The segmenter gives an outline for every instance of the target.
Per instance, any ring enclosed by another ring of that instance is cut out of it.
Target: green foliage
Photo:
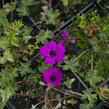
[[[64,6],[73,5],[78,5],[79,4],[86,3],[86,0],[82,1],[84,0],[59,0],[62,1]]]
[[[77,72],[78,71],[79,61],[80,60],[83,55],[84,57],[84,54],[86,54],[88,50],[83,51],[81,54],[80,54],[77,56],[72,57],[74,58],[66,56],[64,62],[65,64],[62,66],[63,70],[69,70]]]
[[[14,60],[12,55],[9,49],[6,49],[3,55],[3,57],[0,57],[0,64],[4,64],[8,61],[13,62]]]
[[[99,89],[99,95],[101,100],[108,100],[109,98],[109,89],[108,85],[103,85],[105,86],[101,86]]]
[[[86,77],[86,81],[92,86],[90,87],[95,87],[96,89],[96,87],[103,79],[104,78],[100,75],[99,74],[97,70],[92,71],[94,72],[87,72]]]
[[[9,87],[6,88],[8,89],[2,90],[0,87],[0,108],[3,109],[8,100],[9,100],[10,96],[14,95],[13,94],[13,92],[11,91]]]
[[[82,97],[81,96],[81,100],[84,102],[81,104],[80,105],[80,109],[92,109],[95,104],[97,100],[97,94],[92,94],[94,93],[90,90],[86,90],[88,91],[84,91],[84,93]]]
[[[33,72],[31,68],[30,67],[30,63],[28,62],[24,62],[26,63],[20,63],[20,66],[18,68],[18,72],[19,72],[21,76],[23,76],[27,74],[29,74]]]
[[[36,106],[32,105],[33,106],[29,109],[36,109]]]
[[[4,38],[3,35],[0,39],[1,39],[0,48],[5,49],[8,47],[8,48],[14,46],[16,47],[19,46],[19,37],[17,35],[19,34],[20,30],[20,29],[23,25],[21,21],[14,21],[16,22],[9,24],[11,25],[7,25],[4,29],[3,33],[1,34],[4,34]]]
[[[17,77],[17,70],[18,69],[12,67],[3,69],[2,70],[0,73],[0,81],[1,79],[0,83],[0,87],[3,88],[8,87],[8,86],[16,84],[15,81],[15,77]]]
[[[15,4],[15,2],[10,2],[12,3],[8,3],[3,6],[3,9],[0,9],[0,26],[3,25],[8,25],[7,15],[15,9],[16,2]]]
[[[15,78],[17,75],[17,69],[15,68],[9,67],[11,68],[6,68],[1,71],[0,74],[0,105],[1,109],[2,109],[8,100],[15,92],[17,88],[15,80]]]
[[[67,100],[67,103],[73,105],[77,103],[77,99],[76,101],[74,98],[70,98],[72,99]]]
[[[64,6],[68,6],[69,2],[69,0],[59,0],[62,1]]]
[[[87,24],[87,19],[85,14],[82,14],[82,15],[78,17],[79,22],[79,26],[81,29],[85,29],[85,28]]]
[[[7,101],[11,96],[15,94],[16,90],[23,92],[24,90],[20,87],[18,87],[17,82],[20,83],[19,79],[26,78],[26,80],[21,80],[23,81],[23,85],[28,84],[29,88],[26,92],[31,91],[27,94],[29,94],[30,100],[33,96],[37,98],[39,97],[35,94],[39,91],[40,93],[43,92],[43,96],[40,96],[39,101],[44,99],[44,105],[42,104],[44,108],[49,108],[52,104],[52,108],[54,109],[62,106],[61,101],[66,105],[69,104],[73,105],[78,103],[76,99],[69,97],[70,91],[72,88],[73,83],[75,79],[71,77],[72,75],[72,71],[74,71],[80,75],[84,80],[86,82],[90,85],[90,89],[83,92],[81,99],[82,103],[80,105],[80,109],[92,109],[96,103],[98,94],[98,89],[97,85],[108,76],[109,70],[109,66],[108,68],[109,62],[109,15],[101,18],[96,11],[95,11],[88,15],[84,14],[78,17],[76,22],[72,28],[68,29],[72,36],[67,39],[65,39],[66,43],[65,44],[65,48],[67,45],[67,40],[69,43],[70,39],[76,39],[78,43],[73,46],[76,47],[80,47],[81,50],[76,54],[74,55],[67,53],[67,48],[64,60],[62,63],[56,63],[55,65],[57,66],[67,75],[63,79],[63,83],[59,87],[51,87],[44,83],[41,73],[46,69],[52,66],[44,63],[42,58],[39,55],[36,60],[38,62],[34,63],[29,61],[30,57],[39,53],[40,46],[46,43],[47,41],[52,39],[55,40],[61,39],[59,34],[58,38],[54,36],[52,32],[48,30],[42,32],[36,36],[30,36],[31,28],[25,25],[22,20],[14,20],[13,22],[9,22],[7,18],[8,14],[16,9],[18,13],[21,17],[28,15],[30,6],[34,5],[34,0],[21,0],[20,6],[16,7],[16,2],[12,2],[5,5],[0,10],[0,28],[1,26],[0,33],[0,62],[1,66],[0,73],[0,107],[3,108]],[[46,22],[43,24],[53,25],[51,26],[57,25],[60,21],[60,11],[52,6],[44,6],[41,15],[41,22]],[[101,99],[107,99],[108,97],[109,91],[108,87],[102,87],[99,91],[99,95]],[[65,6],[72,5],[76,5],[82,3],[82,0],[61,0]],[[37,81],[39,84],[39,88],[34,88],[34,85]],[[31,109],[35,109],[37,106],[37,104],[31,107]],[[65,97],[63,99],[60,93]],[[69,70],[71,73],[68,77],[67,74],[69,75]],[[67,90],[64,88],[67,87]],[[54,89],[58,88],[60,89]],[[72,33],[73,30],[73,35]],[[34,66],[35,63],[35,68]]]
[[[35,44],[37,44],[42,43],[42,44],[46,42],[48,39],[52,39],[53,37],[53,33],[49,30],[45,30],[47,31],[42,31],[42,34],[37,36]]]
[[[109,73],[109,66],[108,68],[109,60],[109,54],[102,54],[98,56],[100,57],[96,63],[95,69],[98,69],[98,75],[99,75],[104,78],[107,78],[107,76]]]
[[[73,77],[72,79],[70,79],[66,80],[63,84],[65,84],[70,90],[72,86],[72,85],[75,80]]]
[[[41,63],[39,67],[38,66],[38,71],[41,72],[50,67],[52,65],[48,65],[44,63]]]
[[[73,61],[74,60],[68,57],[65,57],[64,63],[65,61],[65,63],[62,67],[63,70],[68,70],[75,71],[76,69],[77,64],[78,66],[78,62],[77,60],[74,64]]]
[[[29,6],[30,6],[34,4],[34,0],[21,0],[21,2],[19,6],[16,10],[17,10],[17,13],[18,11],[20,16],[25,16],[29,14]]]
[[[43,12],[40,14],[42,15],[41,20],[45,22],[47,23],[45,24],[50,24],[55,25],[59,23],[59,18],[58,18],[60,14],[58,10],[53,10],[52,8],[50,9],[49,10],[47,6],[44,6],[43,8]]]
[[[20,42],[21,43],[24,41],[22,40],[21,40],[19,35],[21,32],[21,28],[23,27],[23,23],[19,20],[17,21],[16,21],[12,23],[9,23],[11,24],[4,26],[6,27],[1,28],[4,30],[1,32],[2,36],[0,38],[0,49],[2,49],[3,55],[4,56],[0,56],[0,62],[1,64],[5,64],[7,61],[14,62],[14,58],[15,60],[17,55],[18,56],[19,56],[19,52],[18,54],[16,50],[18,50],[15,48],[20,46]],[[26,33],[27,36],[27,31],[25,33],[24,31],[24,35]],[[13,51],[15,52],[16,56],[14,54]],[[24,38],[23,36],[22,39]],[[13,57],[14,55],[15,57]]]
[[[23,42],[24,40],[25,44],[27,44],[31,37],[30,35],[31,29],[30,27],[24,26],[24,28],[22,30]]]

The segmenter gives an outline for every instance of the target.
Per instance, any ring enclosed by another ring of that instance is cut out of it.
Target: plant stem
[[[79,55],[79,56],[74,59],[72,63],[76,62],[80,57],[86,53],[89,49],[88,49],[84,51]]]
[[[72,95],[71,95],[64,97],[60,98],[60,100],[63,100],[74,96]],[[39,106],[39,105],[44,103],[44,100],[42,100],[42,101],[36,104],[35,107]],[[56,99],[51,99],[53,100],[49,100],[49,102],[59,101]]]
[[[61,90],[54,87],[53,88],[53,89],[62,93],[66,95],[72,96],[71,95],[76,98],[80,98],[82,95],[82,94],[77,92],[71,91],[64,92]]]
[[[4,0],[2,0],[2,5],[4,5]]]
[[[91,71],[93,71],[94,67],[93,69],[94,64],[93,66],[94,58],[94,54],[92,50],[91,55]]]

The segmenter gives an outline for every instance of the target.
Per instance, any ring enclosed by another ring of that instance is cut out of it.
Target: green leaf
[[[97,94],[96,93],[92,93],[94,92],[90,89],[85,91],[84,92],[84,93],[81,98],[81,99],[83,102],[84,103],[80,104],[80,109],[92,109],[94,106],[97,100]]]
[[[3,109],[6,103],[13,94],[13,92],[11,92],[9,88],[2,90],[0,87],[0,109]]]
[[[33,106],[29,109],[36,109],[36,106],[35,105],[31,105]]]
[[[69,2],[69,0],[60,0],[62,1],[64,6],[68,6]]]
[[[26,6],[20,5],[19,9],[18,7],[17,10],[18,14],[21,16],[27,16],[29,12],[28,8]]]
[[[43,7],[43,12],[40,14],[42,15],[41,20],[42,20],[48,24],[50,24],[55,25],[59,23],[59,19],[58,18],[60,14],[58,10],[54,10],[51,8],[52,9],[48,9],[48,7]]]
[[[92,87],[96,87],[103,79],[104,78],[100,75],[99,74],[97,70],[92,71],[94,72],[89,71],[91,72],[87,72],[86,77],[85,76],[87,83],[88,81],[91,86]]]
[[[74,98],[70,98],[72,99],[67,100],[67,103],[73,105],[77,103],[77,99],[76,101]]]
[[[14,30],[13,31],[17,32],[18,34],[20,30],[20,29],[23,25],[22,21],[18,20],[18,21],[13,22],[11,26],[10,24],[10,28]]]
[[[30,37],[31,28],[30,28],[26,26],[25,25],[22,31],[23,31],[22,35],[23,33],[23,39],[25,43],[28,43],[29,39],[30,41],[31,35]]]
[[[6,49],[3,55],[3,57],[0,57],[0,62],[1,64],[5,64],[7,61],[14,62],[13,56],[12,55],[9,49]]]
[[[32,73],[32,68],[31,70],[30,63],[28,62],[24,63],[20,63],[20,67],[19,65],[18,70],[19,71],[21,76],[31,73]]]
[[[0,87],[3,88],[11,86],[14,86],[15,82],[15,77],[17,77],[18,76],[17,71],[17,69],[15,68],[10,67],[10,68],[1,69],[3,70],[0,72]]]
[[[72,86],[72,85],[75,80],[74,78],[70,79],[69,79],[62,84],[65,84],[70,90]]]
[[[21,0],[21,2],[18,8],[16,9],[19,15],[21,16],[25,16],[29,14],[29,6],[32,6],[34,4],[34,0]]]

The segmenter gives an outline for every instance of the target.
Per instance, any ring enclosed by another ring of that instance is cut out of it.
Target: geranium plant
[[[17,109],[69,109],[73,108],[78,109],[93,109],[97,104],[101,100],[107,100],[109,96],[108,97],[109,90],[108,86],[99,87],[99,84],[103,81],[108,77],[109,69],[108,64],[109,66],[109,15],[101,16],[95,8],[93,11],[88,14],[83,14],[80,16],[78,16],[74,24],[59,33],[56,37],[51,30],[48,30],[49,26],[54,30],[55,25],[57,29],[60,24],[62,24],[61,19],[62,18],[61,13],[57,8],[52,6],[52,0],[47,1],[45,0],[35,2],[34,0],[21,0],[23,1],[11,2],[4,5],[0,10],[0,73],[0,109],[4,108],[9,99]],[[33,27],[37,25],[32,20],[33,24],[31,28],[27,21],[25,25],[25,15],[30,15],[29,10],[35,3],[43,5],[42,12],[37,16],[40,16],[38,24],[41,24],[47,28],[38,32],[37,30],[36,35],[32,34],[34,30]],[[69,4],[70,0],[59,0],[59,7],[65,5],[65,10]],[[17,13],[18,17],[17,19],[10,19],[9,15],[14,13]],[[43,7],[47,4],[47,9],[43,11]]]

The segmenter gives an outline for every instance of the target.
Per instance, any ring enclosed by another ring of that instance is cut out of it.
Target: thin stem
[[[60,100],[68,99],[69,98],[73,96],[74,95],[68,95],[68,96],[60,98]],[[39,105],[44,103],[44,100],[42,100],[42,101],[36,104],[35,107],[39,106]],[[59,101],[56,99],[51,99],[53,100],[49,100],[49,102]]]
[[[92,50],[91,55],[91,71],[93,71],[94,67],[93,63],[94,61],[94,54]]]
[[[54,87],[53,88],[53,89],[66,95],[71,95],[71,94],[64,92],[61,90]]]
[[[44,101],[45,105],[45,109],[47,109],[47,96],[48,94],[46,90],[45,96],[45,100]]]
[[[4,7],[4,0],[2,0],[2,4]]]
[[[82,95],[83,94],[73,91],[67,91],[70,93],[74,95],[76,95],[81,97]]]
[[[76,62],[80,57],[86,53],[89,49],[88,49],[84,51],[79,55],[79,56],[74,59],[72,63]]]
[[[11,23],[13,20],[13,10],[11,13]]]
[[[61,90],[54,87],[53,88],[53,89],[62,93],[66,95],[72,96],[71,95],[76,98],[80,98],[82,95],[82,94],[77,92],[71,91],[69,91],[65,92]]]
[[[35,107],[39,106],[39,105],[44,103],[44,100],[40,102],[35,105]]]
[[[49,0],[49,3],[48,5],[51,9],[52,7],[52,0]]]
[[[60,100],[62,100],[72,97],[74,95],[70,95],[65,97],[60,98]],[[51,99],[53,100],[49,100],[49,102],[59,101],[56,99]]]

